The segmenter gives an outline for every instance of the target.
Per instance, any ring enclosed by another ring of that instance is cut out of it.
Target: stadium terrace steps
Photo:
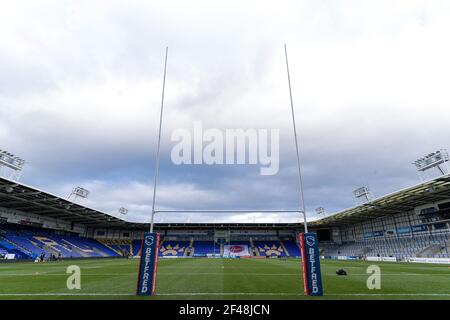
[[[84,250],[76,245],[64,239],[61,240],[66,243],[68,245],[72,247],[72,251],[73,251],[82,257],[88,257],[91,255],[88,253],[94,253],[94,250],[90,249],[91,250]]]
[[[417,253],[417,257],[433,257],[435,254],[441,250],[441,246],[439,245],[433,244],[431,245],[424,248],[424,249]]]
[[[261,256],[287,256],[286,252],[283,248],[282,244],[278,241],[254,241],[255,246],[259,252]]]
[[[109,256],[114,257],[118,256],[117,253],[116,253],[108,248],[98,241],[94,239],[85,238],[84,241],[88,241],[86,245],[90,247],[98,256]]]
[[[298,244],[294,241],[288,241],[286,240],[281,243],[283,244],[287,254],[292,257],[299,257],[300,255],[300,250]]]
[[[194,256],[195,252],[194,244],[194,240],[193,237],[191,239],[188,247],[185,251],[184,256]]]
[[[0,248],[0,255],[5,256],[3,255],[9,254],[9,252],[1,247]]]
[[[417,235],[413,237],[409,236],[364,240],[338,245],[339,244],[320,244],[325,251],[324,255],[329,256],[366,256],[370,255],[377,256],[390,256],[402,259],[413,257],[425,256],[430,257],[447,258],[449,254],[448,245],[447,245],[450,240],[450,234],[427,234]]]
[[[7,250],[13,250],[17,248],[17,246],[16,246],[6,239],[2,238],[0,238],[0,246]]]
[[[116,257],[131,254],[135,256],[140,255],[142,239],[97,239],[85,238],[76,234],[39,228],[20,227],[14,226],[8,228],[3,225],[0,231],[0,254],[15,253],[18,259],[33,259],[43,254],[48,258],[50,254],[64,258]],[[449,258],[450,232],[427,232],[411,235],[370,238],[341,244],[320,242],[320,254],[328,257],[343,256],[391,256],[401,260],[416,256],[443,258]],[[176,241],[177,237],[163,238],[160,245],[159,257],[175,257],[206,256],[210,254],[219,254],[224,255],[224,245],[244,245],[248,246],[250,256],[276,257],[300,257],[300,252],[297,242],[291,238],[280,238],[273,236],[248,235],[235,237],[238,241],[226,241],[222,239],[216,242],[206,236],[197,237],[189,236],[182,236],[181,241]]]
[[[450,256],[450,240],[449,240],[441,247],[441,251],[436,254],[441,258],[449,258]]]
[[[34,236],[33,239],[43,244],[43,249],[49,253],[54,255],[54,256],[58,257],[59,255],[64,258],[78,258],[84,256],[79,253],[73,249],[73,247],[64,242],[64,239],[58,235],[49,233],[44,235]],[[65,237],[68,238],[70,237]]]
[[[286,256],[290,256],[290,255],[283,242],[284,241],[279,240],[281,241],[279,241],[286,255]]]
[[[193,244],[194,252],[194,256],[205,256],[209,254],[219,253],[220,249],[219,245],[214,243],[214,241],[194,241]]]
[[[15,254],[17,258],[27,258],[29,257],[29,253],[24,252],[22,249],[7,239],[2,237],[0,237],[0,254],[4,255],[9,254]]]
[[[27,258],[33,259],[38,256],[43,252],[46,252],[40,248],[35,246],[24,238],[21,237],[11,232],[7,232],[6,235],[5,240],[14,246]]]
[[[16,251],[11,253],[17,253],[19,259],[27,258],[34,259],[43,255],[48,258],[52,255],[56,257],[69,258],[83,258],[109,256],[117,256],[117,254],[94,239],[84,238],[74,234],[60,234],[56,232],[45,229],[38,229],[32,231],[28,229],[20,230],[15,230],[3,229],[0,239],[9,244],[9,252],[13,247]]]
[[[181,257],[185,255],[185,251],[189,246],[189,242],[187,241],[163,241],[165,242],[160,245],[159,254],[159,255],[164,257],[165,256],[169,257],[172,256],[176,256]]]
[[[113,255],[108,255],[108,254],[102,251],[97,248],[93,248],[93,251],[98,255],[96,256],[103,257],[110,257]]]
[[[231,241],[228,243],[222,244],[211,241],[201,240],[203,241],[194,241],[192,245],[193,252],[193,256],[205,256],[209,254],[217,254],[224,255],[224,245],[244,245],[248,246],[250,256],[278,256],[287,257],[292,256],[297,257],[300,255],[298,246],[295,241],[287,241],[283,242],[279,241]],[[166,246],[161,245],[163,253],[166,249]],[[185,249],[190,251],[190,246]]]
[[[44,245],[43,245],[42,249],[48,253],[55,255],[53,256],[58,256],[59,253],[61,253],[61,251],[51,247],[52,246]]]
[[[362,256],[363,255],[366,255],[372,251],[373,251],[373,249],[369,247],[365,246],[367,247],[363,247],[360,252]]]
[[[131,240],[125,239],[112,239],[114,240],[110,240],[110,247],[118,249],[116,251],[122,256],[126,256],[130,254],[132,252],[130,246]]]
[[[132,255],[134,256],[138,256],[140,255],[142,240],[140,239],[138,240],[132,240],[133,245],[132,246],[133,252],[132,250]]]
[[[99,242],[104,246],[117,255],[122,256],[122,253],[118,249],[116,245],[111,243],[112,240],[104,239],[98,239]]]
[[[250,246],[250,250],[251,256],[259,256],[259,252],[254,245],[253,239],[251,236],[249,240]]]

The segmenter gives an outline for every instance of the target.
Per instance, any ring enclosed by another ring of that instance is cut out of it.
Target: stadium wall
[[[353,241],[360,241],[372,239],[378,239],[402,236],[413,236],[418,234],[431,233],[448,232],[450,228],[449,222],[444,220],[434,220],[422,217],[417,213],[421,211],[413,211],[398,213],[374,219],[367,219],[366,221],[332,229],[332,238],[333,242],[338,243]],[[421,209],[431,208],[435,204],[431,204]]]
[[[86,233],[87,228],[80,224],[72,224],[59,219],[55,219],[34,214],[28,213],[21,211],[0,207],[0,219],[4,222],[15,224],[27,225],[39,227],[56,230],[68,231],[83,235]]]

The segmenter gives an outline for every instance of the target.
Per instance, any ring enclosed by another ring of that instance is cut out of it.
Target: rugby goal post
[[[302,176],[300,155],[297,130],[295,116],[291,83],[287,51],[287,47],[285,43],[284,47],[286,67],[290,102],[291,114],[293,129],[297,163],[297,171],[298,175],[300,208],[298,209],[278,209],[274,210],[258,209],[248,210],[250,209],[240,210],[219,210],[215,209],[209,210],[159,210],[155,209],[156,201],[156,194],[159,177],[161,138],[163,120],[164,106],[164,99],[166,78],[167,70],[168,48],[167,46],[165,52],[164,67],[161,101],[160,107],[159,122],[157,146],[155,172],[153,183],[153,193],[151,214],[150,221],[150,232],[153,232],[154,228],[154,218],[156,213],[251,213],[255,212],[268,213],[281,213],[283,212],[302,213],[305,233],[309,232],[308,231],[304,195],[303,181]]]
[[[304,253],[309,242],[312,251],[318,252],[318,245],[317,236],[308,232],[305,204],[300,154],[294,108],[288,57],[286,43],[284,47],[287,77],[288,83],[291,113],[296,153],[299,189],[299,209],[282,209],[270,210],[262,209],[251,210],[247,209],[223,210],[214,209],[210,210],[155,210],[157,189],[159,177],[161,138],[163,120],[165,87],[167,70],[168,50],[167,46],[165,50],[164,68],[160,109],[157,146],[155,172],[153,183],[153,193],[150,226],[149,232],[144,233],[142,244],[141,259],[140,263],[137,290],[137,295],[154,295],[156,292],[155,288],[158,253],[159,238],[159,234],[154,233],[154,218],[156,213],[252,213],[256,212],[267,213],[284,213],[288,212],[297,213],[302,213],[304,225],[304,233],[299,234],[300,240],[302,244],[301,248],[303,261],[302,265],[305,282],[305,294],[309,295],[311,291],[308,282],[311,277],[315,277],[318,275],[311,275],[311,270],[305,262],[308,256]],[[320,262],[314,262],[319,268],[319,276],[320,274]],[[312,238],[317,240],[312,242]],[[150,284],[151,288],[147,288]]]

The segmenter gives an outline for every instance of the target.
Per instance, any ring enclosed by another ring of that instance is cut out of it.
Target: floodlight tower
[[[0,149],[0,175],[4,176],[11,180],[17,181],[20,179],[21,175],[25,162],[23,159],[7,151]]]
[[[319,207],[315,209],[317,215],[320,216],[322,215],[324,219],[326,216],[326,211],[324,207]]]
[[[73,201],[77,199],[78,197],[86,199],[89,196],[90,192],[84,188],[78,186],[78,187],[73,188],[73,189],[68,197],[68,199],[69,201],[72,197],[73,195]]]
[[[355,200],[358,203],[364,203],[369,201],[373,198],[372,197],[371,193],[368,187],[364,186],[363,186],[354,190],[353,193]]]
[[[446,149],[441,149],[418,159],[413,163],[417,170],[419,176],[422,181],[425,180],[425,172],[431,169],[436,168],[441,175],[444,175],[450,173],[448,165],[449,159],[449,155]]]

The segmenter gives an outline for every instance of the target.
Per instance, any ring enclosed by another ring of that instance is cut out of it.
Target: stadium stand
[[[233,241],[233,240],[227,243],[224,244],[233,245],[244,245],[251,246],[250,241],[246,240],[248,241]]]
[[[15,254],[16,258],[19,259],[24,259],[28,257],[28,255],[23,253],[18,247],[8,241],[4,238],[0,238],[0,253],[3,257],[7,255],[8,254]]]
[[[141,240],[137,239],[132,240],[120,239],[103,239],[97,240],[72,234],[58,234],[54,231],[46,229],[12,226],[3,223],[0,235],[0,254],[3,256],[9,253],[15,254],[17,259],[35,259],[43,254],[47,257],[51,255],[67,258],[82,258],[127,256],[131,253],[134,257],[140,255]],[[344,242],[340,244],[331,242],[320,242],[321,255],[328,257],[346,256],[362,258],[368,256],[395,257],[399,260],[405,260],[410,257],[450,258],[450,232],[423,232],[409,236],[395,236]],[[223,254],[223,245],[248,245],[250,255],[273,257],[296,257],[300,255],[299,248],[295,240],[273,240],[273,237],[268,237],[268,240],[231,241],[220,244],[213,241],[197,241],[193,236],[191,241],[178,241],[172,240],[162,241],[160,248],[160,257],[185,257],[194,256],[198,257],[216,254]],[[186,235],[181,238],[186,238],[190,231],[186,229]]]
[[[15,226],[8,230],[8,225],[3,225],[0,235],[0,248],[7,252],[17,254],[16,259],[34,259],[43,255],[47,257],[53,256],[62,258],[105,257],[117,256],[117,254],[101,244],[97,240],[67,234],[63,235],[56,234],[51,230],[44,230],[46,229],[19,227]]]
[[[278,256],[280,257],[289,255],[280,241],[253,241],[254,245],[256,248],[260,256]]]
[[[398,261],[410,258],[450,258],[450,174],[370,201],[310,223],[310,230],[318,233],[321,255],[327,257],[345,256],[359,258],[372,257],[396,257]],[[62,258],[125,257],[140,255],[142,232],[149,229],[149,224],[128,222],[37,189],[0,177],[0,256],[14,254],[16,259],[34,259],[40,256],[58,256]],[[300,253],[296,240],[296,235],[304,229],[302,223],[212,224],[159,223],[155,227],[162,240],[159,253],[160,257],[198,257],[216,254],[224,256],[224,245],[246,245],[250,256],[283,257],[298,257]]]
[[[133,256],[139,256],[140,254],[140,253],[142,242],[139,238],[138,240],[132,240],[132,252]]]
[[[209,254],[219,254],[221,249],[221,248],[220,244],[215,244],[215,242],[213,241],[194,241],[194,245],[193,243],[194,249],[194,256],[206,256]]]
[[[160,246],[159,253],[160,256],[185,256],[186,252],[186,249],[189,247],[190,243],[186,241],[163,241]]]
[[[107,248],[112,252],[113,252],[117,255],[122,256],[126,256],[133,255],[133,243],[131,240],[125,239],[99,239],[99,243],[100,242]]]
[[[300,250],[298,245],[295,241],[291,240],[287,240],[289,241],[283,241],[284,246],[288,255],[292,257],[299,257],[300,255]]]
[[[416,235],[412,237],[389,238],[359,241],[339,245],[337,244],[321,244],[322,255],[327,256],[352,256],[357,257],[374,256],[395,257],[400,260],[410,257],[448,258],[450,251],[449,244],[450,236],[447,232],[440,234],[428,234]]]

